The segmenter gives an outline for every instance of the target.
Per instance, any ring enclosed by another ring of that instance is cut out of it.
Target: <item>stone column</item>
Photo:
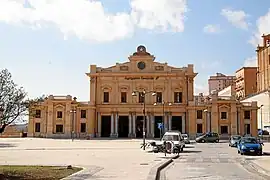
[[[172,128],[172,116],[173,115],[169,114],[169,122],[168,120],[169,124],[168,122],[169,126],[169,132]]]
[[[110,136],[113,137],[114,137],[114,114],[112,111],[111,118],[111,132]]]
[[[182,132],[180,133],[185,133],[186,127],[185,129],[186,123],[186,118],[185,113],[182,117]]]
[[[118,137],[118,128],[119,118],[118,111],[115,115],[115,137]]]
[[[101,115],[102,114],[98,113],[98,117],[97,122],[98,120],[98,126],[97,137],[101,137],[101,122],[102,124],[101,119]]]
[[[153,139],[154,137],[154,135],[155,131],[154,133],[155,125],[155,116],[153,115],[151,115],[151,133]]]
[[[133,114],[129,113],[129,135],[127,136],[132,137],[132,133],[133,135],[132,130],[132,115]]]
[[[136,117],[135,113],[133,114],[132,115],[132,125],[133,137],[136,137]]]
[[[211,130],[211,123],[210,125],[211,121],[211,118],[210,120],[211,116],[210,114],[207,110],[206,114],[207,120],[207,132],[210,132]]]

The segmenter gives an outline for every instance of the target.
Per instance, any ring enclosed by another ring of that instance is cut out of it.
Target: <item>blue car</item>
[[[247,154],[262,155],[263,153],[262,149],[263,143],[259,141],[258,140],[256,137],[242,137],[240,141],[237,143],[237,147],[238,153],[242,155]]]

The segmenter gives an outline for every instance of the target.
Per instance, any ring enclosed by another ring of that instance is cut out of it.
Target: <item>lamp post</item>
[[[169,102],[162,101],[161,105],[162,103],[162,110],[163,114],[162,119],[163,126],[162,131],[164,135],[165,132],[165,105],[167,105],[171,106],[172,104],[173,103]],[[155,101],[154,106],[158,105],[157,101],[156,103]]]
[[[156,93],[155,91],[147,91],[144,89],[141,91],[134,91],[132,92],[132,96],[136,96],[138,95],[139,97],[143,98],[143,150],[145,150],[145,136],[146,138],[145,129],[145,121],[146,123],[145,116],[145,107],[146,103],[145,102],[145,98],[146,94],[152,94],[153,97],[154,95],[155,97]]]
[[[76,110],[74,109],[69,112],[73,113],[72,121],[71,125],[72,123],[71,134],[71,138],[73,142],[74,140],[74,127],[75,121],[74,123],[75,119]]]
[[[263,120],[262,116],[263,112],[262,114],[262,107],[265,105],[261,105],[260,108],[260,112],[261,116],[260,120],[261,126],[261,131],[263,134]]]

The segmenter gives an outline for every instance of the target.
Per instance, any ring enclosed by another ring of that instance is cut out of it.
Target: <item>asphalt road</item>
[[[248,158],[246,156],[242,156],[238,154],[236,148],[230,148],[227,143],[207,143],[203,144],[198,144],[190,145],[185,148],[183,153],[180,154],[180,158],[176,160],[166,168],[161,171],[161,178],[159,179],[166,180],[187,180],[229,180],[227,179],[236,180],[263,180],[270,179],[261,176],[248,165],[247,161],[244,160]]]

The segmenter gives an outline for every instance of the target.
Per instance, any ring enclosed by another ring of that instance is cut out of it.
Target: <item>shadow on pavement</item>
[[[187,151],[184,150],[182,153],[201,153],[202,151],[199,150],[187,150]],[[180,153],[181,154],[181,153]]]
[[[263,156],[270,156],[270,152],[263,152]]]
[[[184,149],[185,148],[195,148],[195,146],[185,145]]]
[[[0,148],[7,148],[12,147],[16,147],[16,145],[8,143],[0,143]]]

